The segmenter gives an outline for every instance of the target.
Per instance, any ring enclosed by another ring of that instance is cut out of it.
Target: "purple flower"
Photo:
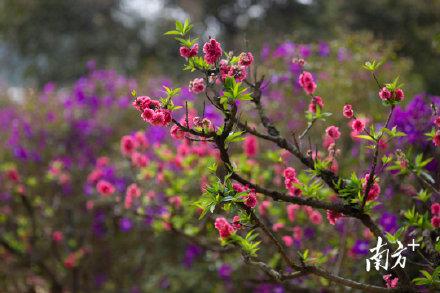
[[[28,151],[27,153],[26,149],[21,146],[16,146],[15,148],[14,146],[13,152],[15,157],[21,160],[25,160],[29,158]]]
[[[131,98],[128,96],[123,96],[119,98],[118,103],[117,103],[119,107],[124,108],[128,108],[131,104]]]
[[[321,42],[319,45],[318,50],[318,54],[322,57],[328,57],[330,54],[330,47],[328,43],[326,42]]]
[[[440,97],[432,97],[422,94],[420,94],[415,96],[405,108],[400,107],[396,107],[393,117],[392,126],[397,126],[397,129],[406,133],[405,137],[400,138],[401,142],[407,143],[424,147],[429,143],[424,134],[425,133],[430,131],[432,126],[431,118],[432,114],[432,110],[430,104],[433,103],[438,107],[440,107]]]
[[[114,184],[117,190],[122,193],[123,192],[126,190],[127,184],[126,180],[123,178],[116,177],[114,180]]]
[[[173,99],[174,103],[177,105],[183,106],[185,105],[185,101],[192,101],[195,99],[195,95],[191,92],[190,92],[188,87],[182,87],[181,90],[180,94],[174,98]]]
[[[225,281],[230,279],[232,272],[232,267],[227,264],[223,264],[219,267],[218,271],[218,274],[221,279],[225,280]]]
[[[215,125],[220,125],[222,119],[220,115],[213,105],[207,105],[205,109],[205,118],[210,119],[214,126]]]
[[[267,94],[270,98],[270,103],[273,103],[273,101],[282,102],[284,97],[284,93],[280,90],[274,89]]]
[[[385,212],[384,212],[381,217],[379,221],[379,224],[383,227],[385,231],[392,233],[393,233],[398,230],[397,221],[397,216],[391,213]]]
[[[360,255],[367,255],[369,251],[369,242],[365,240],[356,240],[356,241],[351,250],[353,254]]]
[[[51,122],[50,123],[55,121],[56,117],[56,114],[53,112],[48,112],[46,116],[47,122]]]
[[[53,93],[55,91],[56,87],[55,83],[51,82],[46,83],[43,87],[43,94],[47,95]]]
[[[126,232],[130,231],[133,227],[133,223],[132,222],[129,218],[124,217],[120,219],[119,223],[119,227],[122,232]]]
[[[160,288],[165,289],[170,287],[170,282],[168,278],[166,277],[164,277],[160,282]]]
[[[1,192],[3,193],[0,193],[0,201],[5,202],[6,202],[10,201],[12,197],[10,193],[5,192]]]
[[[101,287],[105,284],[107,280],[107,276],[103,273],[98,273],[95,277],[94,279],[96,287],[100,288]]]
[[[265,61],[270,55],[270,48],[268,44],[265,44],[262,49],[260,54],[262,61]]]
[[[341,62],[348,60],[350,57],[348,50],[345,48],[339,48],[338,53],[338,61]]]
[[[146,215],[144,219],[144,223],[146,226],[150,226],[152,225],[154,221],[154,217],[150,215]]]
[[[285,291],[282,285],[266,283],[261,283],[263,284],[260,284],[255,288],[254,293],[284,293]]]
[[[394,195],[394,189],[391,187],[387,187],[385,190],[383,198],[385,200],[391,200]]]
[[[359,152],[360,150],[358,145],[354,145],[351,150],[351,154],[353,157],[357,157],[359,154]]]
[[[304,236],[309,239],[311,239],[315,237],[316,233],[315,229],[312,227],[308,227],[304,229]]]
[[[281,58],[290,57],[294,54],[295,50],[295,44],[291,42],[288,41],[281,44],[274,50],[273,55],[274,58]]]
[[[297,63],[293,62],[291,62],[289,68],[291,73],[295,75],[295,76],[299,76],[300,75],[302,71],[302,67]],[[298,77],[294,78],[297,79],[297,78]]]
[[[203,251],[202,248],[196,245],[195,245],[192,244],[187,246],[183,263],[185,267],[190,268],[195,260],[195,259],[201,255]]]
[[[24,123],[23,121],[23,130],[26,137],[27,138],[32,138],[34,133],[32,129],[31,124],[25,121]]]
[[[310,57],[311,53],[311,46],[309,45],[300,45],[299,48],[299,54],[302,58],[306,58]]]
[[[152,88],[151,95],[149,96],[154,97],[163,96],[164,92],[165,91],[163,87],[165,86],[171,88],[172,86],[172,82],[170,79],[158,77],[156,78],[150,79],[148,82],[148,87]]]
[[[105,223],[105,214],[104,212],[99,210],[95,212],[92,225],[93,232],[97,237],[101,237],[105,235],[107,231],[107,229]]]
[[[344,229],[346,229],[346,225],[344,220],[342,219],[338,220],[337,219],[335,226],[336,230],[340,233],[343,233]]]
[[[87,60],[86,66],[89,71],[92,71],[96,69],[96,60],[89,60],[88,62]]]
[[[168,211],[168,209],[166,207],[162,206],[147,206],[146,209],[145,214],[149,217],[160,216],[167,213]],[[160,194],[158,194],[156,199],[159,204],[160,198]]]
[[[165,127],[157,126],[149,126],[148,131],[148,136],[150,141],[154,143],[161,143],[168,135],[168,131]]]

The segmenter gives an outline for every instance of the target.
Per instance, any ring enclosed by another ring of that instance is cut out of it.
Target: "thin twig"
[[[313,118],[311,122],[309,122],[307,127],[299,137],[299,140],[302,140],[304,137],[310,130],[313,126],[317,119],[315,118]]]

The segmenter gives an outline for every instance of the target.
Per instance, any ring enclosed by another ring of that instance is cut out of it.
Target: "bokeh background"
[[[194,236],[199,226],[190,200],[198,197],[211,152],[203,147],[183,146],[169,140],[168,129],[146,126],[131,107],[131,90],[154,96],[160,94],[163,85],[183,86],[176,103],[197,100],[187,87],[190,77],[182,72],[182,59],[172,38],[162,36],[164,32],[173,28],[175,20],[190,18],[194,26],[193,33],[205,40],[211,35],[221,42],[224,48],[254,52],[259,73],[269,77],[270,85],[265,90],[265,106],[284,133],[305,125],[302,115],[308,104],[296,82],[300,70],[290,61],[296,57],[305,58],[319,81],[320,93],[326,102],[325,111],[339,113],[344,103],[349,102],[361,109],[361,115],[382,122],[385,114],[377,100],[377,86],[362,69],[363,62],[373,59],[385,61],[379,77],[385,82],[398,75],[405,86],[406,99],[392,122],[411,134],[398,142],[403,146],[412,143],[414,150],[437,157],[430,165],[431,176],[439,182],[438,153],[422,134],[430,129],[430,103],[440,104],[440,1],[420,0],[211,0],[122,0],[0,0],[0,196],[1,204],[0,227],[0,292],[279,292],[298,290],[297,283],[284,286],[270,282],[253,269],[243,265],[240,256],[207,249],[207,245],[170,233],[169,228],[156,218],[176,212],[172,225]],[[363,267],[358,265],[372,242],[352,222],[345,222],[333,230],[304,224],[304,240],[295,242],[297,246],[318,245],[330,260],[335,256],[328,244],[337,245],[341,235],[345,235],[348,259],[339,270],[344,274],[358,274],[372,283],[377,283],[377,275],[363,276]],[[122,198],[128,185],[139,180],[150,201],[142,203],[146,216],[138,217],[125,211],[123,205],[98,199],[95,188],[97,176],[112,183]],[[417,193],[413,188],[391,177],[384,192],[383,203],[376,210],[376,217],[386,231],[396,231],[400,222],[399,213],[406,202],[401,197],[391,202],[393,196]],[[125,135],[140,135],[152,147],[142,151],[149,163],[147,167],[140,161],[131,163],[120,152],[120,138]],[[360,155],[360,145],[347,136],[341,143],[347,154],[339,162],[343,175],[348,176],[351,171],[364,171],[366,157]],[[242,163],[244,171],[279,185],[280,174],[253,166],[242,153],[236,159]],[[276,156],[268,146],[260,145],[265,164],[277,164]],[[181,152],[193,152],[194,156],[174,167],[174,157]],[[310,132],[313,138],[322,139],[324,123]],[[208,106],[205,113],[215,124],[220,118]],[[203,232],[209,231],[214,246],[218,246],[215,231],[208,224]],[[348,124],[339,114],[329,118],[331,123]],[[175,196],[183,198],[183,208],[176,205]],[[313,284],[315,288],[329,285],[321,280]],[[287,216],[273,205],[273,214]],[[275,266],[280,260],[273,257],[270,262]],[[303,214],[299,221],[307,220]]]
[[[177,72],[173,66],[178,58],[170,40],[160,36],[178,19],[190,18],[196,25],[195,32],[205,37],[215,36],[224,42],[227,47],[261,49],[264,44],[273,44],[287,39],[304,42],[339,39],[352,33],[371,32],[376,39],[392,42],[398,55],[410,58],[413,62],[413,71],[425,85],[428,91],[434,94],[440,92],[440,86],[436,79],[440,70],[433,60],[437,60],[440,46],[439,25],[440,9],[438,1],[357,0],[352,1],[334,0],[301,0],[297,1],[279,0],[200,1],[196,0],[178,1],[152,0],[148,1],[138,0],[59,1],[47,0],[36,1],[16,0],[2,0],[0,6],[1,63],[2,79],[16,85],[27,81],[40,86],[49,81],[70,83],[85,72],[85,62],[92,59],[101,67],[109,67],[131,75],[162,73],[171,74]]]

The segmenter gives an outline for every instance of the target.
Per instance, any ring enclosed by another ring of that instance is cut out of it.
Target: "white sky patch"
[[[217,19],[213,17],[207,17],[206,22],[206,31],[204,32],[200,32],[204,34],[204,38],[206,39],[210,36],[214,38],[221,33],[221,26]]]
[[[121,10],[125,13],[132,15],[136,15],[139,17],[150,20],[154,20],[158,18],[164,6],[163,0],[123,0],[121,3]]]
[[[25,93],[25,89],[22,87],[9,87],[7,90],[7,95],[14,101],[19,103],[23,101],[24,101]]]
[[[309,5],[312,4],[313,0],[296,0],[297,2],[305,5]]]
[[[151,44],[156,42],[157,25],[160,23],[162,19],[173,19],[183,21],[190,16],[180,7],[170,8],[166,8],[163,0],[123,0],[120,5],[120,11],[116,12],[116,17],[124,24],[128,26],[133,26],[136,24],[136,20],[141,20],[145,21],[145,26],[141,32],[141,38],[147,43]]]
[[[247,12],[250,18],[258,18],[262,16],[264,12],[264,10],[262,6],[260,5],[251,5],[253,6],[249,7],[248,12]]]

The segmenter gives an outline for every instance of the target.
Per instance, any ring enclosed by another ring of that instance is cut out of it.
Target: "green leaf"
[[[181,34],[180,32],[175,30],[170,30],[172,31],[168,31],[163,34],[165,35],[181,35]]]
[[[394,234],[397,239],[401,238],[402,235],[405,230],[405,227],[402,227],[398,229],[395,234]]]
[[[414,220],[415,214],[415,207],[413,207],[413,208],[404,212],[404,216],[410,221],[412,221],[413,218]]]
[[[319,117],[329,117],[333,114],[329,112],[324,112],[322,113],[321,113]]]
[[[428,164],[433,160],[432,156],[431,158],[429,158],[421,162],[420,162],[419,166],[422,167],[424,167]]]
[[[430,281],[424,278],[417,278],[413,279],[414,284],[417,285],[429,285],[430,283]]]
[[[234,132],[230,133],[228,137],[225,140],[226,143],[235,142],[243,141],[245,138],[241,135],[243,135],[244,131],[240,131],[238,132]]]
[[[217,171],[217,167],[218,167],[216,162],[213,162],[212,164],[208,166],[208,170],[212,172],[210,173],[215,173]]]
[[[305,250],[301,253],[302,252],[298,252],[300,258],[302,262],[307,262],[309,255],[309,250],[307,249]]]
[[[432,277],[430,273],[425,270],[421,270],[420,272],[428,279],[432,279]]]
[[[223,129],[224,129],[223,125],[219,127],[218,128],[216,132],[217,135],[221,135],[223,133]]]
[[[239,100],[244,100],[242,101],[251,100],[253,99],[251,95],[249,94],[244,94],[246,95],[241,95],[239,98]]]
[[[377,62],[374,60],[370,61],[368,61],[364,63],[363,68],[369,71],[373,71],[372,72],[376,70],[381,66],[383,62],[381,61],[382,62]]]
[[[179,21],[177,19],[175,23],[176,31],[179,31],[181,34],[183,31],[183,24]]]
[[[386,235],[387,240],[391,243],[396,243],[397,241],[396,237],[393,235],[387,232]]]
[[[425,133],[425,137],[426,135],[429,139],[427,140],[432,140],[434,138],[436,131],[437,130],[433,127],[429,133]]]
[[[433,279],[434,280],[436,281],[440,279],[440,266],[437,266],[432,275]]]
[[[252,100],[252,98],[249,92],[247,87],[243,87],[241,82],[236,82],[235,78],[231,77],[227,77],[225,80],[224,85],[225,90],[224,95],[226,97],[233,100]]]
[[[387,231],[386,236],[389,242],[394,243],[396,243],[399,239],[404,231],[405,231],[405,227],[401,227],[396,231],[394,235],[390,233],[388,233]]]
[[[392,154],[388,156],[386,155],[385,154],[382,158],[382,164],[384,165],[389,164],[392,160],[393,156],[392,158]]]
[[[356,135],[357,138],[359,138],[375,142],[375,140],[371,137],[367,135]]]
[[[422,189],[423,190],[420,190],[417,196],[417,199],[421,200],[422,202],[426,202],[431,198],[431,194],[426,190]]]
[[[236,83],[234,78],[232,77],[227,77],[225,80],[225,89],[230,90],[232,90],[235,84]]]
[[[182,30],[184,35],[188,33],[189,33],[193,26],[192,23],[191,25],[189,19],[185,19],[184,25],[183,26],[183,30]]]
[[[186,31],[188,29],[189,25],[189,19],[185,19],[183,27],[183,31]]]

